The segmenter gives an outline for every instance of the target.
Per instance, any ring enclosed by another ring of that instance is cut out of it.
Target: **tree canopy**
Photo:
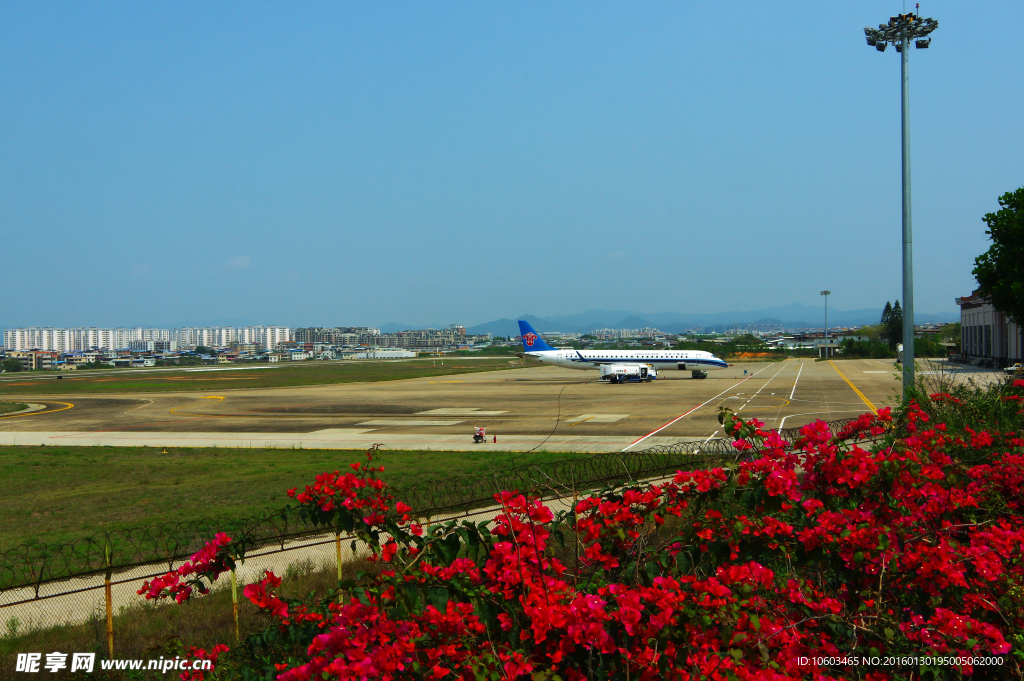
[[[1024,186],[1015,191],[1006,193],[999,198],[1000,211],[984,215],[983,220],[988,227],[986,231],[993,243],[988,251],[975,259],[974,274],[979,286],[979,292],[990,300],[992,304],[1018,324],[1024,324]]]
[[[899,300],[896,300],[893,306],[887,300],[881,319],[880,338],[886,341],[891,349],[895,349],[897,344],[902,341],[903,325],[903,312]]]

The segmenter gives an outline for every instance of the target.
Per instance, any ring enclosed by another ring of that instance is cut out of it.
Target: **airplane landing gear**
[[[696,370],[691,372],[693,379],[703,379],[707,378],[708,374],[706,371]]]

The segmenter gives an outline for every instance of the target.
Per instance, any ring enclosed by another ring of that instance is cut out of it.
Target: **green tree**
[[[986,231],[992,241],[991,249],[976,258],[973,273],[978,283],[980,293],[988,298],[997,309],[1003,312],[1017,324],[1024,324],[1024,186],[1013,192],[1008,192],[999,198],[1000,210],[994,213],[985,214],[983,220],[988,227]]]
[[[22,371],[22,365],[20,361],[14,358],[6,358],[0,366],[5,371],[9,373],[18,372]]]
[[[882,327],[881,337],[889,344],[890,349],[895,349],[897,345],[902,339],[903,317],[903,312],[898,299],[894,305],[890,307],[887,301],[886,308],[888,315],[883,310]]]
[[[939,333],[939,337],[943,340],[953,342],[959,345],[961,340],[961,325],[960,321],[955,323],[947,324],[942,327]]]
[[[890,322],[892,315],[892,305],[887,301],[883,310],[881,317],[880,323],[883,328]]]

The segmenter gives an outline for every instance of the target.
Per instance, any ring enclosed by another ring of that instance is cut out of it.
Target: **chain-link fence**
[[[105,614],[109,624],[112,613],[143,600],[136,593],[143,581],[175,569],[220,531],[245,542],[246,552],[234,575],[240,585],[260,579],[266,569],[281,575],[296,564],[335,568],[366,552],[366,547],[357,546],[355,556],[351,552],[352,539],[301,524],[294,509],[288,507],[239,521],[209,519],[100,533],[66,544],[23,544],[0,554],[0,624],[15,622],[21,631],[84,622]],[[460,476],[397,489],[394,495],[412,506],[416,515],[434,524],[454,519],[490,520],[500,509],[493,504],[495,493],[506,489],[535,493],[555,508],[571,506],[573,497],[608,484],[632,480],[650,482],[670,476],[677,470],[686,470],[733,459],[738,455],[729,437],[658,446],[634,452],[604,454],[512,468],[478,476]],[[830,422],[831,433],[839,434],[853,419]],[[798,427],[779,432],[784,439],[793,440],[800,436]]]

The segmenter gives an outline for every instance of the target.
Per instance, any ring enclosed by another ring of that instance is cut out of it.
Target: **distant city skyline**
[[[0,326],[223,325],[329,323],[432,325],[460,322],[472,325],[528,312],[544,317],[592,308],[709,313],[815,301],[820,290],[830,289],[829,310],[874,308],[901,296],[899,58],[867,48],[862,30],[902,10],[900,3],[595,3],[431,4],[247,3],[105,4],[87,1],[62,6],[8,2],[0,8],[0,222],[7,245]],[[1021,186],[1024,40],[1024,2],[975,4],[933,0],[921,11],[940,21],[930,48],[910,53],[915,285],[916,311],[956,314],[955,298],[973,292],[972,261],[989,247],[981,217],[997,208],[997,197]]]
[[[595,310],[541,318],[530,314],[466,323],[429,324],[420,326],[398,323],[364,325],[326,322],[285,325],[236,325],[216,324],[203,326],[191,325],[76,325],[65,327],[41,324],[3,328],[5,347],[23,349],[42,343],[34,339],[59,334],[61,340],[53,345],[79,349],[97,346],[122,347],[135,340],[176,340],[183,345],[226,344],[238,338],[242,342],[259,342],[262,337],[289,339],[296,329],[329,328],[349,328],[377,334],[430,328],[441,330],[454,326],[476,333],[490,333],[503,336],[517,335],[513,319],[526,318],[534,320],[540,330],[575,332],[580,328],[600,329],[608,322],[619,325],[606,328],[622,329],[667,327],[672,329],[693,328],[713,328],[722,329],[765,324],[790,328],[819,328],[814,316],[821,314],[823,323],[823,306],[790,305],[782,307],[744,311],[732,311],[709,314],[671,312],[647,313],[625,310]],[[872,309],[850,310],[830,308],[831,327],[856,326],[877,323],[881,310]],[[924,324],[939,321],[955,321],[959,315],[949,313],[937,315],[923,312],[918,322]],[[21,333],[18,341],[11,343],[16,333]]]

